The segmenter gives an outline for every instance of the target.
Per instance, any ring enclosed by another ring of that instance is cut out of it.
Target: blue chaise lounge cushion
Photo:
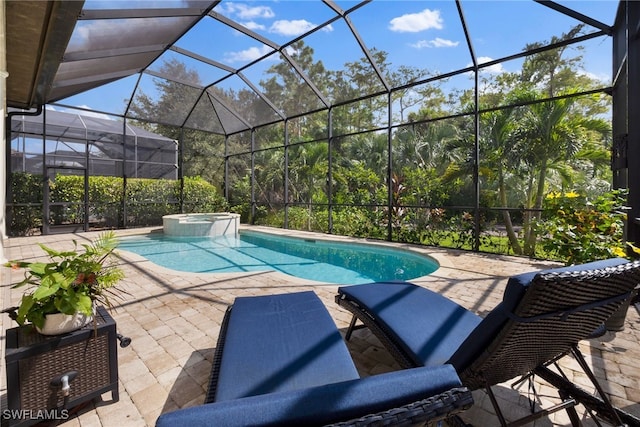
[[[441,295],[408,282],[380,282],[369,284],[339,287],[339,293],[348,295],[348,297],[367,309],[385,331],[388,336],[393,337],[396,342],[413,361],[416,366],[438,366],[446,363],[454,352],[478,324],[482,321],[480,317]]]
[[[215,397],[215,401],[230,400],[254,395],[299,389],[360,378],[357,370],[342,337],[322,302],[313,291],[286,294],[245,297],[237,297],[231,310],[225,339]]]
[[[509,279],[504,292],[502,302],[483,319],[447,298],[432,291],[408,282],[386,282],[340,287],[339,292],[364,307],[376,321],[413,362],[415,366],[435,366],[445,363],[451,363],[460,373],[484,351],[508,319],[506,313],[513,312],[536,275],[557,272],[593,270],[616,266],[629,261],[625,259],[615,258],[573,266],[530,272],[514,276]]]
[[[419,368],[403,370],[347,381],[305,389],[285,391],[220,402],[216,402],[179,410],[161,415],[155,426],[160,427],[188,426],[193,427],[216,426],[234,427],[257,426],[317,426],[359,418],[365,415],[401,406],[433,396],[461,385],[457,374],[451,365],[445,365],[433,368]]]

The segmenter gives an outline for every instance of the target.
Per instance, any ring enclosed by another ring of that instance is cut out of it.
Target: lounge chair
[[[611,259],[581,265],[518,275],[509,279],[501,302],[484,319],[439,294],[407,282],[389,282],[340,287],[336,299],[336,303],[355,314],[345,337],[349,339],[358,319],[375,334],[402,367],[453,365],[465,386],[472,390],[486,389],[502,425],[508,424],[490,387],[514,378],[530,378],[535,373],[558,388],[562,403],[513,423],[519,425],[558,410],[566,409],[573,425],[580,425],[574,405],[579,402],[598,414],[600,418],[615,425],[640,425],[638,418],[612,406],[579,351],[578,342],[594,335],[597,331],[606,332],[602,325],[617,310],[634,296],[640,280],[640,262],[629,262],[623,259]],[[594,397],[548,367],[566,354],[572,354],[594,383],[601,397]]]
[[[455,370],[449,365],[403,370],[360,378],[342,336],[319,298],[312,291],[286,294],[237,298],[224,317],[214,358],[209,387],[204,404],[164,414],[157,419],[157,427],[190,426],[305,426],[324,425],[353,426],[413,425],[442,419],[470,407],[473,403],[471,392],[462,386]]]

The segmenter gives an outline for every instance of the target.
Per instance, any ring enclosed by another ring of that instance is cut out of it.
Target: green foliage
[[[50,202],[53,203],[63,203],[65,204],[55,205],[50,207],[50,217],[54,224],[71,223],[82,223],[84,216],[84,176],[72,175],[57,175],[54,181],[50,181],[49,185],[50,193]]]
[[[474,242],[474,219],[472,214],[468,212],[456,213],[449,213],[443,209],[437,208],[428,210],[427,215],[427,222],[424,226],[417,230],[416,236],[412,237],[414,242],[417,238],[418,243],[434,246],[439,246],[469,250],[473,248]]]
[[[3,264],[14,269],[25,268],[25,279],[12,287],[17,288],[27,285],[34,287],[24,293],[17,314],[16,321],[21,325],[28,321],[42,329],[47,314],[61,313],[72,315],[79,312],[88,316],[92,315],[93,305],[97,302],[111,308],[110,296],[116,295],[114,286],[124,277],[124,273],[116,264],[112,256],[117,244],[116,234],[111,231],[102,234],[90,244],[82,244],[84,251],[80,252],[74,239],[74,250],[66,251],[57,251],[42,244],[39,245],[49,256],[50,262],[35,262],[13,261]]]
[[[251,214],[251,184],[249,175],[246,175],[232,183],[231,196],[229,202],[230,206],[229,210],[233,212],[241,215],[240,220],[244,223],[249,223]]]
[[[479,250],[483,252],[499,254],[513,254],[508,237],[504,236],[503,233],[493,230],[492,229],[491,233],[481,235],[480,240],[480,246]]]
[[[180,213],[180,181],[172,180],[142,179],[128,179],[127,184],[127,192],[126,196],[127,208],[127,224],[137,226],[144,226],[161,225],[163,216],[169,214]],[[184,197],[184,213],[201,212],[213,212],[227,210],[227,204],[214,186],[199,177],[186,177],[184,181],[183,193]]]
[[[200,212],[219,212],[228,210],[228,205],[226,201],[212,185],[200,177],[185,177],[183,190],[184,198],[184,209],[185,213]],[[179,200],[179,190],[175,197]]]
[[[405,195],[406,204],[428,206],[440,206],[445,205],[448,201],[450,194],[461,190],[457,187],[455,182],[445,183],[436,169],[419,167],[403,167],[402,172],[408,190]]]
[[[621,190],[615,190],[599,196],[590,201],[584,196],[572,192],[568,193],[549,193],[545,199],[544,212],[544,219],[537,223],[537,227],[540,238],[540,244],[546,258],[555,258],[569,265],[582,263],[617,256],[626,256],[623,232],[626,216],[624,204],[626,192]]]
[[[89,178],[89,194],[90,216],[97,218],[107,227],[117,227],[123,221],[121,209],[122,205],[121,201],[123,190],[123,179],[118,177],[98,176],[93,176]]]
[[[317,206],[312,210],[305,207],[297,206],[289,207],[288,214],[288,222],[289,228],[299,230],[322,232],[326,232],[328,229],[328,212],[326,208]]]
[[[162,216],[180,212],[180,180],[160,180],[132,178],[127,180],[126,204],[127,214],[127,225],[142,226],[162,224]],[[13,200],[12,219],[9,230],[12,235],[24,235],[41,226],[42,210],[42,201],[41,176],[21,173],[12,173]],[[123,223],[123,179],[118,177],[92,176],[89,180],[89,210],[91,221],[104,227],[116,227]],[[84,180],[83,176],[59,175],[51,185],[51,201],[67,204],[51,210],[55,223],[81,223],[83,219],[83,208]],[[216,188],[200,177],[186,177],[184,181],[184,213],[199,212],[216,212],[228,210],[227,203]],[[37,197],[38,205],[26,205]]]
[[[385,239],[387,235],[387,215],[382,209],[352,206],[354,207],[343,207],[333,211],[333,232],[337,234],[358,237],[362,237],[378,239]]]
[[[333,190],[334,194],[333,199],[334,203],[343,204],[365,205],[372,204],[385,204],[386,200],[386,187],[381,181],[379,174],[359,161],[354,161],[346,167],[336,167],[333,174],[334,183]]]
[[[128,179],[126,189],[127,223],[134,226],[149,226],[161,224],[163,215],[177,213],[179,212],[178,200],[176,197],[176,189],[173,181],[149,179]]]
[[[255,208],[260,214],[253,218],[256,225],[262,225],[280,228],[284,227],[284,207],[274,207],[260,206],[260,205]]]
[[[42,175],[27,173],[11,173],[11,190],[13,206],[8,208],[7,216],[11,219],[8,227],[12,235],[22,236],[31,234],[34,229],[39,229],[42,225],[42,202],[43,198],[42,179]]]

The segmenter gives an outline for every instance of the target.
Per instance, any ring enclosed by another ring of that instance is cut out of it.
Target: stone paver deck
[[[119,333],[132,338],[131,346],[118,349],[120,400],[114,403],[109,392],[97,401],[83,407],[62,425],[66,427],[112,426],[116,427],[153,426],[160,413],[203,403],[221,321],[226,308],[238,296],[292,292],[313,289],[322,299],[343,334],[351,316],[333,302],[337,286],[310,281],[272,272],[213,274],[184,273],[165,269],[129,252],[119,251],[126,276],[121,287],[130,294],[112,311]],[[518,273],[549,267],[555,264],[519,258],[377,242],[376,244],[404,247],[436,258],[441,266],[437,271],[414,282],[439,292],[482,316],[499,302],[508,277]],[[632,307],[628,312],[626,329],[622,332],[610,333],[599,339],[581,343],[581,349],[598,377],[602,380],[615,405],[640,417],[640,316]],[[348,345],[361,375],[372,375],[400,368],[377,340],[365,328],[355,332]],[[70,248],[74,238],[80,243],[90,241],[97,233],[88,233],[15,238],[4,241],[7,259],[37,260],[45,255],[35,242],[41,242],[57,249]],[[514,390],[508,383],[494,388],[508,418],[528,414],[529,402],[526,385]],[[463,418],[477,426],[499,426],[485,391],[475,391],[475,406],[463,414]],[[21,280],[22,273],[3,268],[0,298],[2,309],[17,304],[21,290],[11,290],[9,284]],[[588,382],[573,360],[566,358],[562,363],[574,382],[588,388]],[[538,426],[570,425],[565,413],[559,412],[536,422]],[[555,390],[539,383],[540,403],[557,403]],[[0,394],[4,410],[6,403],[6,376],[2,343],[2,368]],[[2,339],[6,329],[16,325],[6,315],[2,315]],[[119,235],[147,233],[158,229],[118,230]],[[312,234],[313,238],[328,238],[346,241],[358,240],[345,237]],[[285,234],[307,236],[311,234],[288,230]],[[596,425],[582,412],[586,425]],[[283,230],[256,228],[282,234]]]

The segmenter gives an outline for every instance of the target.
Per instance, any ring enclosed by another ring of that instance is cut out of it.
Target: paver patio
[[[118,332],[133,339],[131,345],[118,351],[120,400],[114,403],[106,393],[102,400],[84,406],[62,425],[66,427],[81,426],[152,426],[160,413],[203,403],[221,321],[226,308],[238,296],[291,292],[312,289],[322,299],[343,334],[352,316],[334,303],[337,286],[291,277],[275,272],[205,274],[177,272],[160,267],[132,253],[119,251],[126,277],[120,286],[129,293],[111,314],[117,322]],[[557,264],[514,257],[500,256],[409,245],[374,242],[379,244],[406,248],[435,257],[441,265],[437,272],[412,281],[437,291],[482,316],[499,303],[509,275],[550,267]],[[597,377],[601,379],[614,404],[640,417],[640,316],[634,307],[628,311],[626,330],[581,343],[581,348]],[[372,375],[400,368],[377,340],[365,328],[355,332],[348,346],[362,376]],[[45,257],[37,242],[59,249],[71,248],[73,238],[80,243],[92,240],[98,232],[14,238],[4,241],[7,259],[34,260]],[[516,390],[505,384],[494,388],[508,418],[525,415],[530,411],[526,384]],[[475,406],[463,414],[463,418],[477,426],[498,426],[498,422],[485,392],[475,391]],[[9,284],[21,280],[22,272],[3,268],[0,296],[2,309],[17,304],[22,290],[11,290]],[[588,381],[572,359],[566,358],[561,362],[572,381],[590,390]],[[559,412],[536,422],[538,426],[570,425],[565,413]],[[538,382],[542,406],[557,402],[555,390]],[[4,410],[6,406],[6,379],[3,342],[1,352],[3,358],[0,391]],[[116,231],[118,235],[140,234],[159,230],[148,228]],[[16,326],[7,315],[2,315],[2,340],[7,329]],[[315,239],[327,238],[345,241],[361,240],[344,237],[312,234]],[[307,233],[287,230],[288,235],[311,236]],[[596,425],[581,409],[586,425]],[[282,234],[282,230],[251,227]]]

